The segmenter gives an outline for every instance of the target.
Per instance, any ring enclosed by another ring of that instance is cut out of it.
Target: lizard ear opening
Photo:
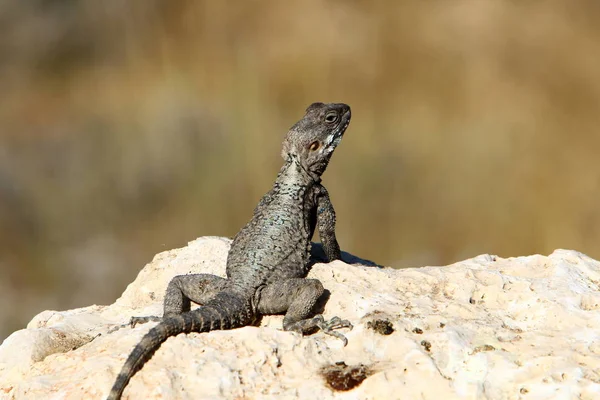
[[[318,150],[321,146],[321,143],[318,141],[314,141],[309,145],[309,149],[310,151],[314,151]]]

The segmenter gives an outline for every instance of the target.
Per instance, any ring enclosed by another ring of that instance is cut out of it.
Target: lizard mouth
[[[341,125],[340,131],[340,135],[343,135],[349,125],[351,118],[351,111],[348,109],[344,114],[342,117],[342,121],[344,121],[343,125]]]
[[[349,108],[343,115],[342,118],[342,123],[339,128],[335,135],[336,136],[343,136],[346,130],[349,125],[351,118],[351,112]]]

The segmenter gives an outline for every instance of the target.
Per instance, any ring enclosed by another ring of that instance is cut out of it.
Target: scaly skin
[[[290,129],[283,143],[282,156],[285,161],[272,188],[260,201],[251,220],[234,238],[228,255],[226,271],[227,279],[207,274],[177,275],[169,284],[164,298],[164,317],[133,317],[130,324],[159,320],[160,322],[145,335],[127,359],[108,396],[109,400],[119,399],[127,383],[168,337],[184,333],[236,328],[249,325],[260,315],[285,313],[283,330],[307,333],[317,328],[346,342],[346,337],[333,330],[342,327],[353,327],[350,323],[337,317],[325,322],[321,315],[314,315],[313,307],[325,290],[318,280],[305,278],[308,273],[311,239],[317,227],[329,261],[341,258],[341,252],[335,236],[335,213],[328,194],[321,182],[321,176],[325,170],[350,121],[350,107],[344,104],[331,104],[315,103],[307,108],[305,116]],[[204,306],[190,312],[191,302]]]

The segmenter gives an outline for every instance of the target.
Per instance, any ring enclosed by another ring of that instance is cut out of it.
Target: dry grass
[[[142,1],[134,2],[16,1],[0,3],[0,244],[0,300],[3,304],[0,337],[21,326],[37,311],[111,302],[154,253],[181,245],[200,235],[233,235],[248,219],[260,196],[268,189],[279,167],[279,146],[284,133],[312,101],[345,101],[353,106],[353,122],[324,179],[339,215],[339,238],[344,250],[396,267],[442,264],[486,252],[507,256],[550,252],[557,247],[574,248],[600,258],[600,210],[596,203],[600,193],[600,26],[600,7],[596,1],[337,1]]]

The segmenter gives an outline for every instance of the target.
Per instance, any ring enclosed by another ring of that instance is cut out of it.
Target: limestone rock
[[[264,316],[259,327],[178,336],[168,339],[126,388],[123,399],[236,399],[240,398],[363,399],[519,399],[600,398],[600,263],[576,251],[557,250],[547,258],[539,255],[506,259],[485,255],[444,267],[429,267],[399,270],[360,265],[360,259],[345,257],[352,265],[339,261],[314,266],[309,277],[320,279],[331,294],[320,306],[326,318],[338,316],[352,321],[356,328],[345,333],[350,343],[345,348],[338,339],[319,333],[304,338],[281,330],[281,316]],[[174,275],[190,273],[211,273],[223,276],[229,240],[208,237],[197,239],[184,248],[158,254],[113,305],[88,307],[64,312],[44,311],[33,319],[26,329],[15,332],[0,345],[0,399],[104,399],[130,351],[154,323],[108,332],[114,326],[126,323],[132,315],[160,315],[165,286]]]

